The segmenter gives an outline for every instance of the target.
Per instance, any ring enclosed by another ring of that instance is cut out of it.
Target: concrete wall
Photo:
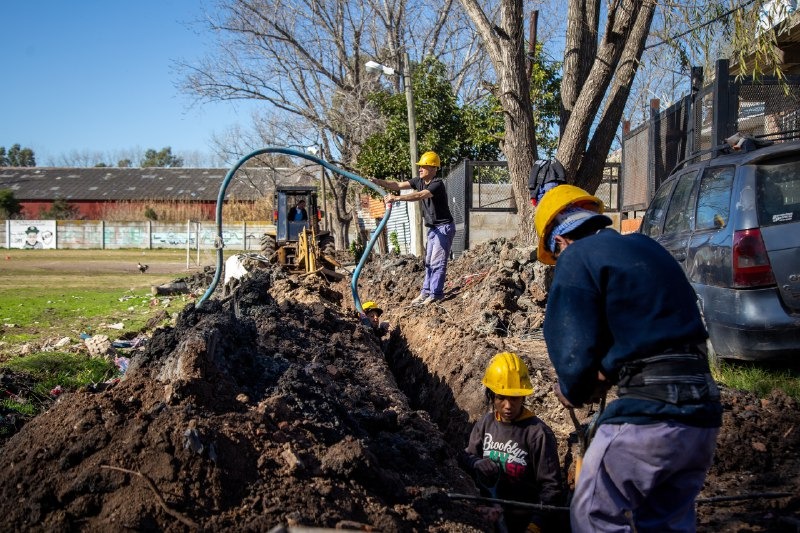
[[[469,247],[494,239],[501,237],[512,238],[516,235],[519,221],[517,213],[502,212],[470,211],[469,216]],[[606,212],[605,214],[610,217],[613,223],[611,227],[619,231],[620,229],[620,214],[616,212]]]
[[[142,222],[110,222],[93,220],[67,220],[63,221],[32,221],[44,226],[55,224],[55,249],[107,249],[138,248],[145,249],[166,248],[217,249],[217,231],[216,224],[212,222],[167,223],[146,221]],[[264,222],[227,222],[222,225],[222,243],[226,249],[241,251],[258,251],[260,247],[260,237],[267,232],[274,232],[274,225]],[[25,228],[17,222],[5,220],[0,238],[0,248],[23,248],[24,238],[17,234]]]
[[[469,247],[494,239],[501,237],[511,238],[515,236],[517,232],[518,222],[518,217],[516,213],[508,212],[469,211]]]

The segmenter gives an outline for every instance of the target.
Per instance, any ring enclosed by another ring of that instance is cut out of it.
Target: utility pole
[[[403,68],[409,130],[409,144],[411,176],[412,179],[418,176],[416,165],[418,158],[417,150],[416,119],[412,88],[412,80],[410,70],[410,62],[409,55],[406,51],[404,55],[404,68]],[[424,257],[423,230],[421,208],[420,202],[411,202],[410,217],[410,224],[412,227],[414,254],[419,257]]]

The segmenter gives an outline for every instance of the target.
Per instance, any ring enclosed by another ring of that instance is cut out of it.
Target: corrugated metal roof
[[[11,167],[1,167],[0,172],[0,189],[11,189],[17,201],[25,201],[62,199],[70,201],[96,201],[179,200],[216,201],[219,190],[229,169],[201,168],[115,168],[109,167],[89,168]],[[298,168],[262,168],[239,169],[226,189],[226,199],[255,200],[273,192],[276,184],[308,186],[318,184],[315,175],[308,171],[308,167]]]

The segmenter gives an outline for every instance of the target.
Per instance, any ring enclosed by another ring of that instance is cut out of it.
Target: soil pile
[[[228,295],[183,310],[173,327],[158,329],[119,384],[98,392],[83,391],[62,395],[52,408],[24,426],[0,450],[0,499],[6,512],[0,519],[2,530],[189,530],[264,531],[279,525],[301,525],[387,531],[491,531],[470,502],[448,499],[447,492],[477,494],[471,479],[455,465],[456,451],[464,446],[473,421],[485,410],[480,379],[490,357],[500,351],[515,351],[528,362],[536,390],[529,404],[556,432],[564,464],[570,465],[568,440],[575,427],[551,391],[555,379],[540,332],[548,273],[535,260],[535,250],[496,240],[471,250],[450,264],[446,300],[422,309],[408,307],[422,281],[422,262],[412,256],[375,258],[363,269],[359,290],[360,299],[378,301],[391,328],[381,337],[360,322],[354,312],[348,279],[331,287],[319,278],[291,276],[279,269],[257,269]],[[795,531],[790,518],[797,509],[800,415],[794,401],[778,393],[763,401],[734,390],[723,390],[726,411],[716,459],[702,498],[758,492],[791,492],[793,496],[700,504],[700,531]]]

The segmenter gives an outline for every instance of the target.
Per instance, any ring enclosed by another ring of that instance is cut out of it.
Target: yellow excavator
[[[339,280],[345,276],[335,271],[342,266],[335,258],[334,238],[329,231],[321,231],[319,227],[322,212],[318,209],[316,188],[300,186],[278,186],[275,192],[273,218],[276,231],[265,233],[261,239],[261,253],[271,261],[285,266],[291,270],[320,274],[330,280]]]

